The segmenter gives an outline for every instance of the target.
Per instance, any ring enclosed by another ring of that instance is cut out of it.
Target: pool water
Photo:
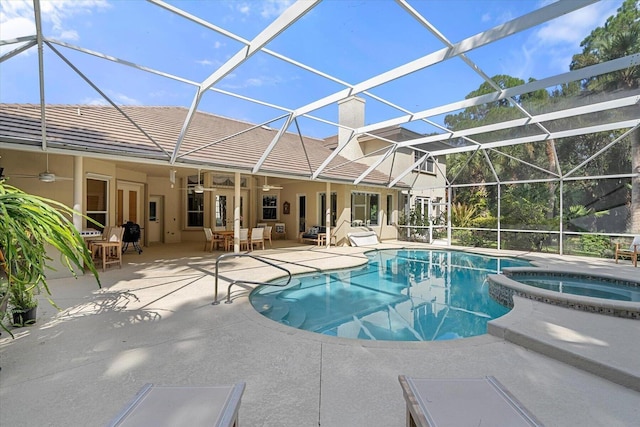
[[[635,287],[629,286],[619,281],[581,277],[573,277],[569,275],[560,276],[554,275],[534,274],[536,275],[519,275],[512,277],[515,281],[543,289],[569,294],[612,300],[627,301],[640,301],[640,287]]]
[[[485,280],[486,274],[497,273],[506,267],[530,266],[530,262],[516,259],[499,258],[454,251],[418,250],[380,250],[367,253],[369,260],[365,267],[295,276],[287,287],[261,286],[252,292],[250,300],[255,309],[268,318],[293,327],[327,335],[368,340],[421,341],[446,340],[486,334],[487,322],[508,313],[509,309],[490,298]]]

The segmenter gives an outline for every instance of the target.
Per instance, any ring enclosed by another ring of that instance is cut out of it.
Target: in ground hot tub
[[[491,297],[507,307],[513,307],[513,295],[547,303],[586,311],[626,318],[640,319],[640,281],[625,280],[605,274],[573,272],[525,267],[503,268],[503,275],[492,274],[487,277]]]

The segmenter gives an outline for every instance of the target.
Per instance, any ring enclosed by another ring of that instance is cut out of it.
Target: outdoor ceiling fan
[[[21,174],[13,174],[10,176],[17,178],[36,178],[40,181],[45,183],[49,183],[59,181],[69,181],[74,179],[72,178],[59,176],[49,170],[49,157],[47,152],[46,155],[46,167],[45,171],[41,172],[37,175]]]
[[[262,187],[262,191],[265,192],[267,192],[271,190],[280,190],[284,188],[282,186],[270,185],[268,184],[268,180],[267,176],[265,176],[264,183]]]
[[[200,181],[201,176],[201,172],[202,171],[198,170],[198,183],[194,185],[188,185],[187,188],[183,188],[188,191],[192,191],[197,194],[201,194],[205,192],[205,191],[209,191],[212,192],[217,190],[214,188],[208,188],[204,187]]]

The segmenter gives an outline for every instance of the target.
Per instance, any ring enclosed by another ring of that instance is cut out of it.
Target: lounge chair
[[[403,390],[406,406],[406,427],[465,426],[507,426],[511,427],[528,426],[543,426],[507,389],[493,377],[470,379],[420,379],[399,375],[399,381]]]
[[[347,234],[351,246],[366,246],[377,245],[379,242],[378,237],[374,231],[363,231],[361,232],[356,232]]]
[[[245,386],[244,381],[233,385],[217,386],[156,386],[152,384],[146,384],[120,414],[109,423],[109,427],[122,426],[134,426],[138,427],[147,426],[159,427],[168,426],[180,426],[199,427],[203,426],[238,427],[238,416],[241,399]]]
[[[629,258],[635,267],[637,267],[638,261],[640,254],[640,236],[636,236],[631,244],[628,249],[621,247],[621,243],[616,243],[615,256],[615,261],[617,264],[620,257]]]

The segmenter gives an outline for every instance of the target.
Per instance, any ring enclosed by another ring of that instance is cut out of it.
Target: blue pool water
[[[453,339],[486,334],[488,321],[506,314],[510,310],[490,298],[485,280],[487,274],[496,273],[507,267],[530,266],[529,262],[516,259],[498,258],[453,251],[417,250],[381,250],[367,253],[370,261],[361,268],[301,275],[295,276],[287,287],[261,286],[252,292],[250,300],[255,309],[268,318],[290,326],[327,335],[368,340],[425,341]]]

